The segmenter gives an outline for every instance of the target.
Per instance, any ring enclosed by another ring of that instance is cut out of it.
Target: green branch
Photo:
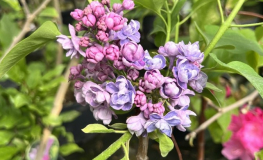
[[[167,1],[165,2],[167,13],[167,22],[166,31],[167,29],[166,41],[167,43],[170,39],[171,25],[171,12],[168,5]]]
[[[217,0],[218,5],[221,18],[221,22],[223,25],[224,21],[224,16],[222,8],[221,1],[219,0]]]
[[[204,56],[207,57],[211,51],[212,51],[219,40],[225,32],[228,29],[236,15],[242,6],[245,1],[246,0],[239,0],[236,5],[235,7],[225,22],[222,24],[217,33],[213,39],[209,44],[204,53]]]
[[[261,22],[259,23],[246,24],[234,25],[230,25],[230,27],[249,27],[256,26],[263,25],[263,22]]]

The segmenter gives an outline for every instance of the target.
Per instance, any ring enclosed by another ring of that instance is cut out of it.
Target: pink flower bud
[[[78,22],[75,26],[75,29],[77,32],[82,31],[87,29],[82,25],[82,22]]]
[[[77,9],[74,10],[74,11],[69,14],[73,17],[71,18],[73,18],[78,21],[81,21],[84,15],[84,14],[83,10]]]
[[[87,27],[91,27],[95,25],[96,21],[96,17],[92,14],[88,14],[88,15],[83,17],[82,20],[83,24],[87,26]]]
[[[88,46],[90,42],[89,38],[87,37],[81,37],[79,43],[80,46],[84,47],[88,47]]]
[[[101,31],[106,31],[107,30],[107,26],[105,22],[106,16],[101,16],[103,17],[100,17],[96,25],[97,25],[98,29],[103,30]]]
[[[108,79],[108,75],[103,72],[99,72],[97,76],[98,80],[102,82],[104,82]]]
[[[109,35],[110,34],[103,32],[105,31],[98,31],[97,35],[96,36],[97,39],[104,42],[107,42],[109,38],[108,39]]]
[[[123,10],[122,6],[123,5],[119,3],[115,3],[114,5],[113,3],[113,11],[116,13],[118,13],[122,11]]]
[[[103,47],[97,44],[96,45],[91,47],[86,50],[87,61],[93,63],[97,63],[101,61],[104,57],[104,54]]]
[[[122,54],[124,58],[130,62],[134,62],[139,60],[142,59],[143,55],[144,55],[144,51],[141,45],[136,44],[138,43],[133,42],[129,42],[125,44],[122,49]]]
[[[140,107],[146,104],[147,100],[147,99],[144,93],[140,91],[136,91],[135,99],[134,100],[134,104],[138,107]]]
[[[119,56],[118,60],[114,60],[113,66],[117,69],[120,70],[124,70],[126,66],[124,65],[122,61],[122,57],[120,56]]]
[[[110,0],[103,0],[100,2],[104,5],[109,6],[110,4]]]
[[[135,69],[129,69],[128,71],[127,78],[134,81],[139,77],[139,71]]]
[[[77,89],[81,89],[82,88],[84,83],[80,81],[76,81],[74,85],[75,88]]]
[[[127,19],[113,12],[110,12],[107,16],[106,21],[105,21],[108,28],[113,30],[116,31],[121,30],[126,22],[127,22]]]
[[[120,51],[119,53],[119,47],[115,45],[111,44],[111,45],[107,47],[106,52],[106,58],[113,61],[116,60],[118,60],[119,56]]]
[[[122,4],[122,7],[127,10],[132,10],[134,7],[134,2],[131,0],[124,0]]]

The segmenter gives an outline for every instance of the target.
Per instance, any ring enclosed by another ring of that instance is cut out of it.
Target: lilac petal
[[[128,103],[124,104],[124,106],[122,108],[123,111],[127,111],[131,109],[132,108],[132,104],[131,103]]]
[[[75,49],[71,49],[66,53],[66,57],[68,57],[72,55],[73,55],[73,52],[75,55],[77,51]]]
[[[181,95],[178,99],[178,105],[183,107],[184,106],[188,106],[190,103],[190,98],[187,96],[185,96]]]
[[[185,132],[186,130],[182,125],[178,125],[176,126],[178,130]]]
[[[155,124],[155,122],[149,121],[147,121],[144,127],[145,127],[148,133],[152,132],[156,129]]]
[[[113,82],[109,82],[108,84],[107,82],[106,89],[107,91],[111,93],[114,93],[119,91],[119,90],[115,85]]]
[[[151,120],[158,120],[163,118],[158,114],[154,113],[149,116]]]
[[[121,110],[123,106],[124,105],[114,104],[113,104],[111,100],[110,105],[111,107],[116,110]]]

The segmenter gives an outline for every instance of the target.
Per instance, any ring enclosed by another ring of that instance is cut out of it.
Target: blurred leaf
[[[263,158],[263,149],[255,153],[255,160],[262,160]]]
[[[18,65],[16,65],[12,68],[10,70],[7,74],[8,76],[8,78],[17,83],[20,84],[23,82],[24,82],[25,78],[27,75],[27,65],[25,59],[21,59],[17,64]]]
[[[155,35],[154,39],[154,43],[157,47],[165,45],[164,44],[166,39],[166,35],[164,33],[160,32],[159,32]]]
[[[209,55],[221,66],[217,68],[217,70],[234,72],[235,73],[237,73],[245,77],[258,91],[261,96],[262,98],[263,96],[263,86],[262,81],[263,83],[263,78],[256,73],[251,67],[244,63],[236,61],[233,61],[227,64],[226,64],[222,62],[212,53]]]
[[[18,34],[20,30],[17,25],[10,16],[9,14],[4,14],[1,19],[0,22],[0,36],[1,34],[0,38],[1,46],[3,46],[3,50],[5,51],[9,46],[13,40],[14,37]],[[8,1],[10,0],[5,0]]]
[[[255,29],[255,34],[257,41],[260,41],[263,37],[263,26],[260,26]]]
[[[22,93],[17,94],[14,98],[14,104],[16,108],[19,108],[23,106],[24,105],[26,105],[30,103],[30,98],[26,95]]]
[[[12,159],[12,158],[19,150],[19,148],[10,146],[3,146],[5,147],[0,147],[0,154],[1,160],[8,160]]]
[[[122,130],[120,129],[127,129],[127,124],[121,123],[113,123],[115,124],[109,125],[110,128]]]
[[[56,25],[52,22],[48,21],[41,26],[32,34],[28,37],[17,44],[15,46],[12,50],[3,57],[1,58],[0,63],[0,78],[9,70],[20,60],[27,55],[33,51],[41,47],[47,43],[48,42],[55,40],[57,36],[61,34],[58,30]]]
[[[151,31],[150,35],[160,32],[164,33],[165,35],[166,33],[166,32],[165,28],[161,27],[163,26],[157,25],[153,27],[155,28]]]
[[[57,67],[49,71],[45,74],[43,75],[42,79],[47,81],[50,80],[55,77],[61,75],[62,72],[65,67],[64,65],[57,65],[59,66],[55,66]]]
[[[59,115],[59,117],[63,123],[70,122],[72,121],[80,115],[81,114],[77,111],[74,110],[70,111],[64,112]]]
[[[41,73],[41,71],[39,70],[35,70],[30,72],[29,73],[29,74],[27,78],[26,77],[26,82],[27,86],[31,89],[33,89],[39,86],[40,83],[42,78]]]
[[[62,122],[60,118],[56,116],[48,115],[50,116],[43,117],[43,119],[42,119],[44,124],[47,126],[57,126],[61,125]]]
[[[174,147],[173,140],[172,142],[171,138],[167,137],[164,133],[159,132],[157,133],[159,140],[159,146],[162,157],[166,157],[168,154]]]
[[[1,130],[0,133],[0,145],[4,145],[8,144],[10,140],[14,137],[14,132],[3,130]]]
[[[194,22],[196,29],[201,36],[205,43],[205,45],[209,44],[210,43],[210,39],[209,41],[208,36],[207,38],[204,32],[203,32],[196,22]]]
[[[208,82],[207,81],[206,86],[205,88],[218,92],[222,92],[222,90],[221,90],[214,85],[214,84]]]
[[[104,126],[105,125],[97,124],[90,124],[88,125],[84,128],[81,130],[85,133],[114,133],[114,130],[113,129],[109,129]]]
[[[221,107],[221,103],[219,101],[211,91],[206,88],[204,88],[203,93],[202,91],[201,95],[208,98],[215,104],[220,107]]]
[[[121,3],[122,5],[122,1],[120,0],[110,0],[110,4],[111,6],[115,3]]]
[[[157,130],[153,130],[155,131],[148,133],[148,136],[150,139],[157,140],[158,138]]]
[[[40,62],[34,62],[30,63],[27,67],[28,72],[31,73],[33,71],[40,71],[41,73],[46,72],[46,67],[44,63]]]
[[[18,1],[19,0],[1,0],[6,3],[16,11],[20,11],[21,9],[20,5]]]
[[[92,160],[104,160],[104,159],[106,160],[107,159],[121,147],[121,145],[130,139],[131,139],[132,135],[128,132],[126,133],[119,138],[118,140],[113,143],[105,150],[99,155]]]
[[[47,91],[58,86],[60,83],[61,85],[61,82],[65,81],[65,78],[63,76],[59,76],[61,77],[58,77],[52,80],[46,84],[43,85],[39,87],[39,90],[42,91]]]
[[[59,147],[61,148],[59,149],[61,154],[64,156],[67,156],[75,152],[84,152],[84,150],[74,143],[68,143],[70,144],[66,144]]]
[[[235,48],[235,46],[231,45],[224,45],[220,46],[217,46],[213,49],[223,49],[234,50]]]
[[[171,24],[172,28],[171,31],[173,31],[173,29],[175,26],[176,21],[177,17],[177,16],[184,5],[186,1],[187,0],[182,0],[178,1],[174,9],[171,14],[171,20],[172,18]]]
[[[161,16],[161,9],[165,1],[161,0],[142,0],[144,1],[140,0],[134,0],[135,4],[140,5],[154,12],[158,15]]]
[[[53,7],[46,7],[39,15],[39,16],[44,17],[58,18],[59,15],[58,14],[55,8]]]

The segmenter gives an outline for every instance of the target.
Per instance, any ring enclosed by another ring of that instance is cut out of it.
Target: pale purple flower
[[[116,35],[119,40],[120,38],[120,45],[122,46],[130,41],[135,41],[133,42],[139,43],[140,41],[140,32],[139,34],[140,25],[139,21],[131,20],[128,26],[126,22],[124,26],[120,31],[118,31]]]
[[[166,67],[166,60],[164,56],[159,54],[154,56],[153,58],[152,58],[147,50],[146,49],[144,58],[143,60],[145,63],[144,69],[147,70],[157,69],[160,70]]]
[[[103,60],[101,59],[103,59],[105,55],[104,50],[104,48],[98,44],[95,44],[95,45],[91,47],[86,50],[86,55],[87,61],[93,63],[97,63],[101,61]]]
[[[170,98],[172,99],[176,99],[180,97],[183,91],[183,90],[178,84],[176,80],[177,79],[166,77],[164,78],[164,82],[162,86],[161,85],[160,93],[161,97],[166,98],[164,99]]]
[[[135,133],[137,137],[143,135],[145,135],[146,134],[144,126],[145,126],[146,120],[141,112],[139,115],[130,117],[126,120],[128,130],[129,130],[131,134],[134,134]]]
[[[174,109],[176,110],[174,110],[177,115],[177,118],[178,116],[180,120],[180,124],[176,125],[177,129],[184,132],[185,131],[186,131],[185,127],[190,127],[191,125],[191,121],[189,115],[191,115],[196,116],[196,115],[193,111],[189,110],[187,110],[188,108],[188,106],[184,106],[186,107],[183,107],[178,110]]]
[[[82,85],[82,86],[78,87],[77,85],[78,88],[75,87],[74,91],[74,95],[77,103],[78,103],[84,106],[87,104],[84,97],[82,93],[84,93],[82,91],[83,84],[79,84]]]
[[[83,66],[80,64],[76,65],[78,66],[73,66],[70,68],[70,72],[69,79],[72,80],[79,78],[83,78],[82,77],[81,73],[83,69]]]
[[[84,83],[80,81],[76,81],[74,85],[75,88],[77,89],[81,89],[83,87]]]
[[[80,46],[84,47],[88,47],[90,43],[90,39],[87,37],[81,37],[79,43]]]
[[[128,80],[123,76],[118,76],[116,80],[116,83],[110,82],[106,85],[106,90],[110,93],[111,93],[110,105],[113,109],[118,110],[122,110],[126,111],[131,109],[134,102],[135,94],[135,89],[132,85],[130,81]]]
[[[129,69],[127,72],[127,77],[130,81],[131,80],[135,81],[139,76],[139,71],[135,69]]]
[[[112,44],[108,46],[107,46],[105,51],[106,53],[106,58],[112,61],[117,60],[118,60],[120,52],[119,47],[116,45]]]
[[[172,67],[176,57],[179,53],[178,49],[178,45],[175,43],[171,41],[167,42],[164,46],[160,46],[158,52],[159,53],[164,56],[169,58],[170,62],[169,65],[169,69],[172,69]]]
[[[140,85],[139,83],[139,89],[144,92],[145,90],[148,94],[149,92],[147,91],[151,91],[153,90],[161,87],[164,82],[164,78],[162,74],[161,74],[159,70],[155,69],[154,70],[146,71],[144,77],[143,82],[144,80],[144,84],[142,84],[142,81]]]
[[[144,113],[144,117],[148,119],[150,114],[155,113],[160,114],[158,115],[163,115],[163,114],[165,110],[165,109],[162,102],[157,102],[159,103],[153,104],[150,100],[150,102],[145,104],[145,105],[140,106],[140,110]]]
[[[68,50],[70,50],[66,53],[66,57],[72,56],[71,57],[72,59],[75,55],[76,58],[78,58],[80,53],[83,57],[86,57],[85,52],[83,52],[80,48],[79,44],[80,38],[76,36],[76,33],[74,28],[70,23],[69,25],[69,31],[71,36],[71,40],[66,36],[65,35],[61,35],[57,36],[57,42],[61,43],[63,48],[63,49]]]
[[[82,91],[83,97],[84,97],[86,102],[93,108],[96,108],[105,102],[109,104],[110,100],[110,96],[108,92],[99,85],[91,81],[87,81],[83,86]]]
[[[134,8],[134,4],[133,0],[123,0],[123,1],[122,5],[125,10],[132,10]]]
[[[185,89],[178,98],[177,98],[172,99],[171,97],[169,101],[172,106],[173,107],[178,106],[182,107],[189,106],[190,102],[190,100],[189,96],[192,96],[196,94],[192,91],[188,89]]]
[[[178,84],[185,89],[187,88],[187,84],[189,81],[196,80],[200,71],[200,69],[195,65],[191,63],[186,59],[180,60],[178,58],[177,63],[177,65],[176,66],[172,68],[172,70],[174,77],[178,80]]]
[[[109,38],[109,34],[101,30],[99,30],[96,36],[96,37],[99,41],[106,42],[109,40],[108,36]]]
[[[70,13],[71,17],[78,21],[81,21],[82,17],[83,19],[84,14],[83,10],[77,9],[76,9]]]
[[[176,125],[180,124],[180,120],[177,116],[176,112],[174,111],[170,111],[164,116],[160,115],[156,113],[151,114],[149,117],[150,119],[146,122],[145,126],[144,126],[148,133],[152,132],[156,129],[158,129],[163,133],[170,137],[171,137],[172,133],[172,126],[176,126]]]
[[[98,121],[98,120],[102,120],[104,125],[106,125],[110,124],[111,120],[112,122],[112,117],[113,115],[116,119],[117,118],[116,114],[110,109],[108,104],[106,103],[104,103],[102,104],[93,110],[93,114],[94,118]]]
[[[207,81],[208,77],[207,76],[204,72],[200,71],[196,79],[194,80],[189,81],[189,85],[197,92],[200,93],[204,90],[202,89],[205,88]]]
[[[113,11],[118,14],[123,11],[123,9],[122,4],[118,3],[114,3],[112,9],[113,7]]]
[[[187,59],[192,62],[196,62],[200,63],[202,62],[204,58],[204,54],[200,51],[199,46],[199,42],[196,42],[192,44],[191,43],[190,41],[187,45],[182,41],[183,42],[179,42],[178,46],[178,50],[180,54],[177,57],[177,58],[182,59]]]
[[[88,15],[83,17],[82,20],[83,24],[88,27],[93,27],[96,23],[96,17],[92,14],[88,14]]]
[[[108,28],[115,31],[121,30],[126,22],[127,22],[127,19],[113,12],[109,12],[107,16],[105,22]]]
[[[123,58],[122,57],[123,64],[127,66],[128,67],[133,67],[139,70],[143,69],[145,62],[143,60],[144,54],[145,54],[143,49],[142,46],[137,44],[138,43],[132,42],[128,42],[123,46],[121,51]]]
[[[135,99],[134,100],[134,104],[138,107],[140,107],[146,104],[147,100],[147,99],[146,95],[142,92],[140,91],[136,91]]]

